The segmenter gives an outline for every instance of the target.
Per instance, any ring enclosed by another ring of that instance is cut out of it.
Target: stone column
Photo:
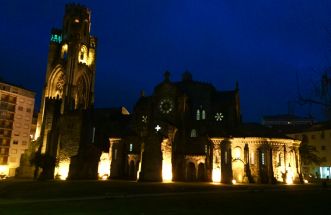
[[[226,139],[221,142],[221,182],[224,183],[228,183],[228,184],[232,183],[233,178],[232,165],[232,156],[231,145],[231,141],[228,139]]]

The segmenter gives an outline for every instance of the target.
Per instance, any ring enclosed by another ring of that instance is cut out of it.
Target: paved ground
[[[167,184],[159,183],[141,183],[121,181],[54,181],[46,182],[24,181],[0,181],[0,215],[5,214],[126,214],[223,214],[327,214],[331,211],[330,197],[331,193],[330,186],[326,187],[318,185],[228,185],[205,183],[171,183]]]

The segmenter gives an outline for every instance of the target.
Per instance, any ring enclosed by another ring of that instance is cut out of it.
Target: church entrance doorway
[[[190,162],[187,167],[187,181],[195,181],[196,179],[196,171],[195,164],[191,162]]]

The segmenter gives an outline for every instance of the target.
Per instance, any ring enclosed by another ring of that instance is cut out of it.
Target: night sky
[[[151,94],[154,86],[163,80],[163,74],[165,70],[171,71],[171,80],[178,81],[185,70],[189,70],[195,80],[211,83],[220,90],[234,90],[236,80],[240,83],[241,109],[244,121],[253,121],[260,122],[262,116],[287,113],[289,101],[293,102],[298,99],[298,87],[303,95],[309,97],[314,95],[314,85],[318,84],[320,76],[325,68],[331,65],[331,0],[325,0],[143,0],[113,0],[111,1],[76,1],[90,8],[92,12],[92,20],[91,33],[98,37],[95,107],[114,107],[125,106],[130,110],[140,94],[140,90],[144,89],[147,95]],[[62,28],[62,20],[66,1],[58,0],[28,1],[10,0],[1,2],[0,25],[1,37],[1,70],[0,75],[5,81],[23,86],[37,92],[36,104],[39,108],[41,92],[45,77],[50,31],[52,27]],[[296,114],[303,115],[309,114],[308,107],[295,105]]]

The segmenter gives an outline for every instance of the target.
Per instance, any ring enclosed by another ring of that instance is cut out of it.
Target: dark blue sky
[[[172,80],[179,80],[183,71],[188,70],[192,73],[194,79],[211,83],[221,90],[234,89],[236,79],[240,84],[241,106],[244,121],[260,121],[263,115],[287,113],[287,102],[297,100],[297,74],[302,93],[308,96],[313,95],[313,85],[319,81],[319,77],[325,68],[331,65],[331,28],[331,0],[326,0],[201,0],[114,0],[110,1],[75,1],[85,5],[92,10],[92,34],[98,37],[96,84],[96,107],[126,106],[130,111],[142,88],[147,94],[151,93],[155,85],[161,81],[165,70],[170,70]],[[59,0],[27,1],[11,0],[2,2],[0,15],[1,47],[0,57],[1,69],[0,76],[7,81],[24,86],[37,92],[37,106],[39,106],[42,86],[44,82],[50,30],[53,27],[61,28],[66,1]],[[299,114],[308,114],[307,108],[296,106],[295,110]]]

